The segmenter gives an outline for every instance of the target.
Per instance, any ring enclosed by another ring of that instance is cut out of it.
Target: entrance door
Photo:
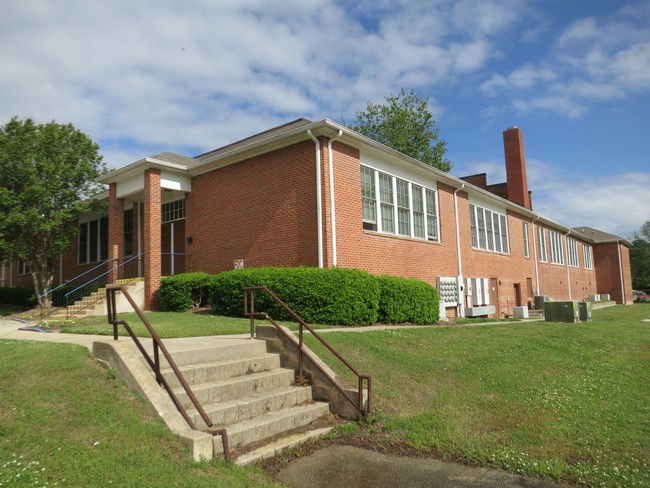
[[[499,309],[498,278],[490,278],[490,304],[495,306],[495,313],[493,316],[499,317]]]
[[[522,306],[522,302],[521,285],[520,283],[514,283],[515,306],[518,306],[516,307]]]
[[[185,224],[184,220],[178,220],[173,222],[163,224],[161,228],[161,271],[163,276],[169,276],[185,272]]]

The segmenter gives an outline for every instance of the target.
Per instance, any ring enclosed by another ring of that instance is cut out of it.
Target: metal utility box
[[[580,321],[580,315],[578,303],[577,301],[549,301],[544,304],[545,321],[552,322],[558,322],[575,323]]]
[[[600,294],[593,294],[588,296],[588,301],[591,302],[599,302],[601,301],[601,297]]]
[[[604,302],[609,301],[611,301],[611,297],[610,294],[600,294],[600,300]]]
[[[529,318],[528,312],[528,308],[523,306],[517,306],[513,308],[513,312],[514,318],[519,319],[525,319]]]
[[[537,310],[544,310],[545,306],[545,302],[549,301],[549,297],[547,296],[534,296],[534,308]]]
[[[590,322],[592,319],[592,306],[591,302],[578,302],[579,308],[579,315],[580,321],[586,321]]]

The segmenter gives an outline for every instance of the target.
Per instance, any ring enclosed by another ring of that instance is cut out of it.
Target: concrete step
[[[227,430],[230,448],[235,449],[269,438],[286,431],[307,425],[330,411],[327,403],[315,402],[267,413],[259,417],[227,426]],[[223,452],[222,440],[219,436],[215,436],[213,442],[215,455]]]
[[[186,345],[177,345],[182,341],[177,341],[176,347],[170,352],[174,361],[178,367],[229,360],[253,357],[266,354],[267,350],[265,341],[246,339],[233,339],[232,342],[219,346],[210,345],[205,347],[196,342],[201,339],[196,340],[188,339]],[[167,362],[161,354],[161,364],[162,368],[170,368]]]
[[[240,359],[231,359],[181,366],[178,368],[189,385],[219,381],[238,376],[244,376],[254,373],[276,369],[280,367],[280,357],[276,354],[263,353],[265,354],[248,357]],[[180,387],[180,383],[172,370],[170,368],[160,371],[172,388]]]
[[[247,396],[257,393],[270,392],[278,388],[286,387],[291,385],[294,379],[294,372],[291,370],[278,368],[271,371],[266,371],[228,379],[215,383],[203,383],[190,386],[192,391],[201,405],[216,403]],[[186,392],[181,387],[173,390],[183,407],[187,409],[193,406]]]
[[[311,387],[288,386],[290,387],[278,388],[271,392],[255,394],[235,399],[227,400],[219,403],[202,405],[204,410],[213,423],[215,428],[222,428],[267,414],[269,412],[293,407],[312,402],[312,396]],[[196,409],[188,409],[187,413],[199,429],[206,429],[206,425]]]

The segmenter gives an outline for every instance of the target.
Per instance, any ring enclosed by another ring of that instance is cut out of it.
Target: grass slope
[[[642,320],[650,317],[650,305],[619,306],[595,311],[593,323],[561,324],[540,322],[468,327],[444,327],[379,331],[363,333],[328,333],[326,339],[363,372],[373,375],[374,401],[380,418],[371,429],[395,441],[400,440],[423,452],[429,452],[445,459],[458,459],[482,466],[495,467],[517,473],[595,486],[650,486],[650,323]],[[309,346],[325,355],[311,340]]]
[[[81,487],[158,487],[181,486],[204,487],[261,487],[281,486],[270,481],[261,471],[250,468],[228,468],[223,462],[193,463],[189,452],[168,430],[148,405],[94,361],[85,349],[76,346],[46,343],[0,340],[0,474],[0,487],[70,486]]]

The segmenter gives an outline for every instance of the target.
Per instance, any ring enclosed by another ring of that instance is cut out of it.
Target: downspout
[[[570,231],[565,234],[565,244],[566,254],[565,258],[566,258],[567,280],[568,284],[569,300],[572,300],[571,282],[570,275],[570,270],[568,262],[568,237],[567,237],[570,233]]]
[[[622,264],[622,258],[620,248],[621,244],[620,241],[617,241],[617,249],[619,266],[619,270],[621,287],[622,299],[622,303],[623,305],[627,304],[627,300],[625,288],[624,283],[624,278]]]
[[[533,241],[534,253],[535,272],[536,278],[536,295],[539,296],[540,294],[539,276],[538,261],[538,254],[536,245],[536,241],[538,233],[536,233],[535,228],[535,222],[540,219],[541,216],[537,216],[532,222]]]
[[[310,128],[307,132],[308,136],[315,142],[316,148],[316,181],[317,203],[317,234],[318,256],[318,267],[323,269],[323,243],[322,212],[322,199],[321,176],[321,170],[320,166],[321,158],[321,152],[320,143],[317,138],[313,136]]]
[[[337,135],[328,140],[329,183],[330,189],[330,207],[332,251],[332,266],[337,267],[337,256],[336,233],[336,223],[335,200],[334,178],[333,169],[332,142],[341,137],[343,133],[341,129],[339,129]]]
[[[461,186],[454,191],[454,202],[455,212],[456,228],[457,248],[458,266],[459,292],[461,291],[463,276],[462,265],[462,260],[460,239],[459,216],[458,212],[457,193],[463,189],[466,184],[462,183]],[[462,300],[460,306],[459,317],[465,317],[465,308],[464,291],[460,293]]]

